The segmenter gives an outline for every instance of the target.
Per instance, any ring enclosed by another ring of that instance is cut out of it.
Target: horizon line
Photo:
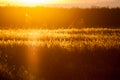
[[[25,5],[27,6],[23,5],[19,5],[7,4],[1,4],[0,2],[0,7],[8,7],[6,6],[11,7],[49,7],[62,8],[120,8],[120,6],[107,6],[109,5],[103,6],[91,5],[87,6],[87,5],[73,4],[57,4],[59,3],[55,4],[41,4],[33,6],[31,6]]]

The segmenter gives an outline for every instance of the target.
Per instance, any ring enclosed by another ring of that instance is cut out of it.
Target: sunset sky
[[[118,7],[119,6],[120,8],[120,0],[0,0],[0,5],[9,5],[7,4],[11,5],[15,5],[24,6],[22,5],[27,6],[31,6],[32,4],[32,6],[48,4],[51,5],[52,4],[53,5],[54,3],[54,6],[61,6],[66,7],[64,6],[75,7],[73,6],[77,7],[76,6],[80,7],[84,7],[99,6],[105,6],[114,7]],[[55,5],[55,4],[59,4],[60,5]]]

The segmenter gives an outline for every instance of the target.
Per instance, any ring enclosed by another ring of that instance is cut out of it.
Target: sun
[[[54,0],[21,0],[19,1],[22,5],[27,6],[36,6],[42,4],[49,4],[54,2]]]

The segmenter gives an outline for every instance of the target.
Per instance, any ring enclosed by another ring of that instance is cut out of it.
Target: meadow
[[[120,29],[118,28],[84,28],[78,29],[72,28],[74,29],[50,29],[52,30],[46,29],[1,29],[0,32],[0,76],[1,80],[119,80],[120,78]]]

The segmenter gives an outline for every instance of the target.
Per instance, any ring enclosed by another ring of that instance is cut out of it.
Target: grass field
[[[119,80],[120,78],[120,29],[100,28],[83,28],[81,29],[57,29],[53,30],[45,29],[47,30],[41,29],[30,29],[24,30],[26,29],[20,29],[16,30],[12,29],[7,30],[3,29],[0,30],[0,76],[1,80]]]

